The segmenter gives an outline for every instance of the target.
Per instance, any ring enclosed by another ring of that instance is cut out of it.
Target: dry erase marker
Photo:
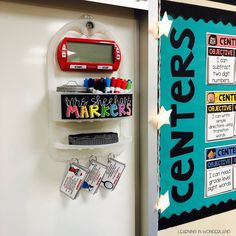
[[[111,80],[111,85],[110,89],[111,93],[114,93],[116,84],[116,80],[115,77],[112,77]]]
[[[130,80],[128,80],[127,83],[126,91],[129,92],[131,90],[132,86],[132,81]]]
[[[108,77],[106,77],[105,82],[105,93],[110,93],[111,91],[110,86],[111,88],[111,79]]]
[[[88,88],[88,79],[86,77],[84,80],[84,87],[87,88]]]
[[[96,79],[95,86],[97,94],[98,93],[102,93],[102,78],[98,79]]]
[[[121,93],[124,93],[126,90],[127,84],[127,80],[123,79],[121,85]]]
[[[122,91],[120,90],[121,86],[122,80],[119,78],[117,78],[115,89],[115,93],[119,93]]]
[[[106,85],[106,80],[103,78],[100,79],[99,90],[104,93],[105,93]]]
[[[89,91],[93,92],[94,90],[94,79],[90,78],[89,77],[88,83],[88,87]]]
[[[98,78],[94,79],[94,88],[93,93],[97,93],[98,88],[98,84],[97,81],[98,83]]]
[[[100,88],[100,80],[101,79],[97,78],[95,80],[94,88],[94,92],[92,93],[100,93],[98,94],[103,93],[99,90]]]

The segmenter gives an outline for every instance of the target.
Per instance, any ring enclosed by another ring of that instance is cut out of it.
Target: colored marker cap
[[[121,87],[124,91],[126,89],[127,85],[127,81],[123,79],[121,85]]]
[[[111,81],[111,87],[115,87],[116,85],[116,81],[117,81],[114,76],[113,78],[112,76]]]
[[[105,92],[106,84],[106,80],[103,78],[100,79],[99,89],[100,91]]]
[[[84,80],[84,87],[88,88],[88,79],[86,77]]]
[[[99,78],[96,78],[94,81],[94,88],[95,90],[99,90]]]
[[[120,88],[121,86],[122,80],[119,78],[117,78],[115,87]]]
[[[127,90],[131,90],[132,85],[132,81],[130,80],[128,80],[127,83],[127,87],[126,88]]]
[[[95,81],[93,80],[95,79],[89,78],[88,83],[88,87],[90,88],[94,88]]]
[[[106,87],[110,87],[111,85],[111,79],[108,77],[105,78],[105,83]]]

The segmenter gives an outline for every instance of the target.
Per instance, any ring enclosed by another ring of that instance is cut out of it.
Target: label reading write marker
[[[102,180],[101,185],[103,187],[109,190],[114,190],[122,174],[124,169],[125,169],[125,164],[122,163],[115,160],[116,159],[109,158],[108,160],[107,169],[105,174]]]
[[[75,164],[70,164],[70,165],[66,173],[61,185],[60,190],[62,192],[66,195],[72,199],[75,199],[79,191],[83,184],[88,172],[88,169],[82,166]]]
[[[89,167],[89,171],[88,175],[85,180],[83,186],[83,188],[90,192],[91,194],[95,194],[97,191],[99,187],[104,175],[106,171],[106,166],[101,163],[98,162],[94,160],[91,160]]]

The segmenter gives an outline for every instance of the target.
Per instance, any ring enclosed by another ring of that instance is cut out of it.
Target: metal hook
[[[108,163],[110,159],[115,159],[116,157],[117,156],[113,153],[114,154],[110,153],[108,155]]]
[[[93,155],[92,154],[89,158],[89,162],[91,162],[93,160],[97,161],[97,156]]]
[[[68,162],[71,164],[76,163],[74,164],[79,164],[79,159],[77,158],[73,158]]]

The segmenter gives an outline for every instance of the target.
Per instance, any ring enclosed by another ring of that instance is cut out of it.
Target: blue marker
[[[86,77],[84,80],[84,87],[88,88],[88,79]]]
[[[111,79],[108,77],[106,77],[105,80],[105,93],[109,93],[112,91],[110,90],[111,84]]]

